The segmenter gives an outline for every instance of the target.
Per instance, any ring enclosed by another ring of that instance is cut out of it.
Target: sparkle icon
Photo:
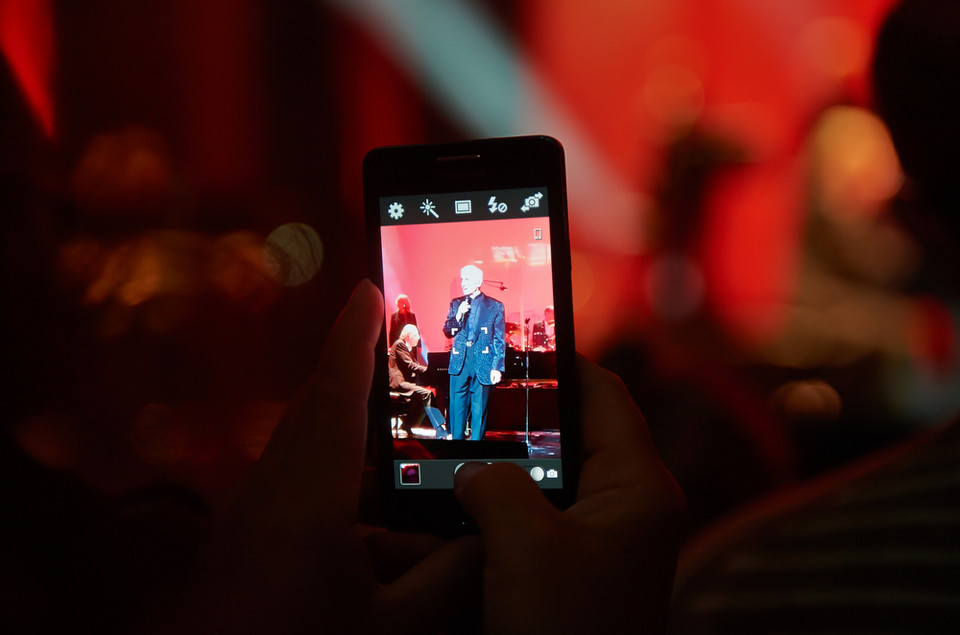
[[[436,207],[434,203],[430,199],[426,199],[420,206],[421,211],[426,215],[430,216],[431,215],[435,218],[440,218],[436,212]]]

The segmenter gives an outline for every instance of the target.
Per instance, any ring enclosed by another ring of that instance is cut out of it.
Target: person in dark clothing
[[[960,418],[943,423],[931,422],[931,428],[917,437],[818,480],[759,503],[712,528],[691,543],[682,557],[673,601],[671,632],[678,634],[809,632],[852,633],[960,633],[960,524],[957,513],[960,496]],[[879,32],[873,68],[877,107],[888,126],[907,178],[898,202],[898,212],[922,243],[950,302],[960,298],[960,138],[960,4],[952,0],[905,0],[892,10]]]
[[[407,434],[412,434],[412,430],[424,417],[428,417],[434,429],[435,438],[442,439],[446,437],[442,416],[433,404],[434,392],[431,388],[417,383],[418,375],[427,371],[427,366],[419,356],[418,349],[420,338],[418,328],[412,324],[407,324],[401,330],[400,335],[390,348],[388,362],[390,388],[416,400],[417,406],[414,410],[413,421],[408,421],[405,426]]]

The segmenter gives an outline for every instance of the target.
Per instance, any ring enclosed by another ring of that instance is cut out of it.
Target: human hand
[[[250,482],[228,513],[216,521],[206,548],[200,555],[193,580],[184,593],[184,603],[151,629],[157,632],[358,632],[434,630],[460,607],[453,595],[478,573],[480,549],[464,541],[445,544],[438,538],[380,533],[372,555],[357,523],[367,419],[367,399],[373,373],[374,351],[383,320],[383,300],[375,286],[365,281],[358,286],[325,343],[320,364],[283,416],[253,472]],[[385,586],[377,583],[377,566],[387,557],[402,574]]]
[[[560,632],[659,632],[663,630],[676,561],[684,499],[681,491],[659,459],[640,412],[617,377],[582,358],[579,362],[582,392],[584,462],[582,466],[577,502],[564,513],[554,508],[525,471],[511,463],[467,464],[457,474],[455,489],[457,497],[479,526],[486,555],[483,583],[484,630],[497,633]]]
[[[470,309],[470,304],[468,300],[463,300],[459,306],[456,315],[456,319],[458,322],[462,322],[463,317]]]
[[[497,384],[501,381],[502,377],[502,372],[496,369],[492,369],[490,373],[490,378],[491,384]]]

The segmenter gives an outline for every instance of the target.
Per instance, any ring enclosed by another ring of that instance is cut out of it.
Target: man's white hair
[[[483,280],[483,272],[479,267],[469,264],[461,268],[460,272],[462,277],[467,276],[471,277],[476,278],[481,281]]]
[[[416,325],[410,324],[405,324],[400,333],[401,340],[405,338],[411,334],[415,334],[419,337],[419,331]]]

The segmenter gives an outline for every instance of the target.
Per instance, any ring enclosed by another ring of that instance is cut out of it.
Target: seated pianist
[[[390,346],[388,362],[389,381],[390,389],[413,397],[415,407],[411,417],[404,422],[403,428],[408,436],[413,436],[412,431],[413,426],[419,424],[426,415],[434,428],[435,438],[444,440],[447,435],[442,415],[439,410],[433,407],[434,391],[429,387],[418,385],[416,382],[418,375],[426,371],[427,367],[420,356],[418,346],[420,339],[419,331],[416,325],[408,324],[402,328],[399,338]]]

